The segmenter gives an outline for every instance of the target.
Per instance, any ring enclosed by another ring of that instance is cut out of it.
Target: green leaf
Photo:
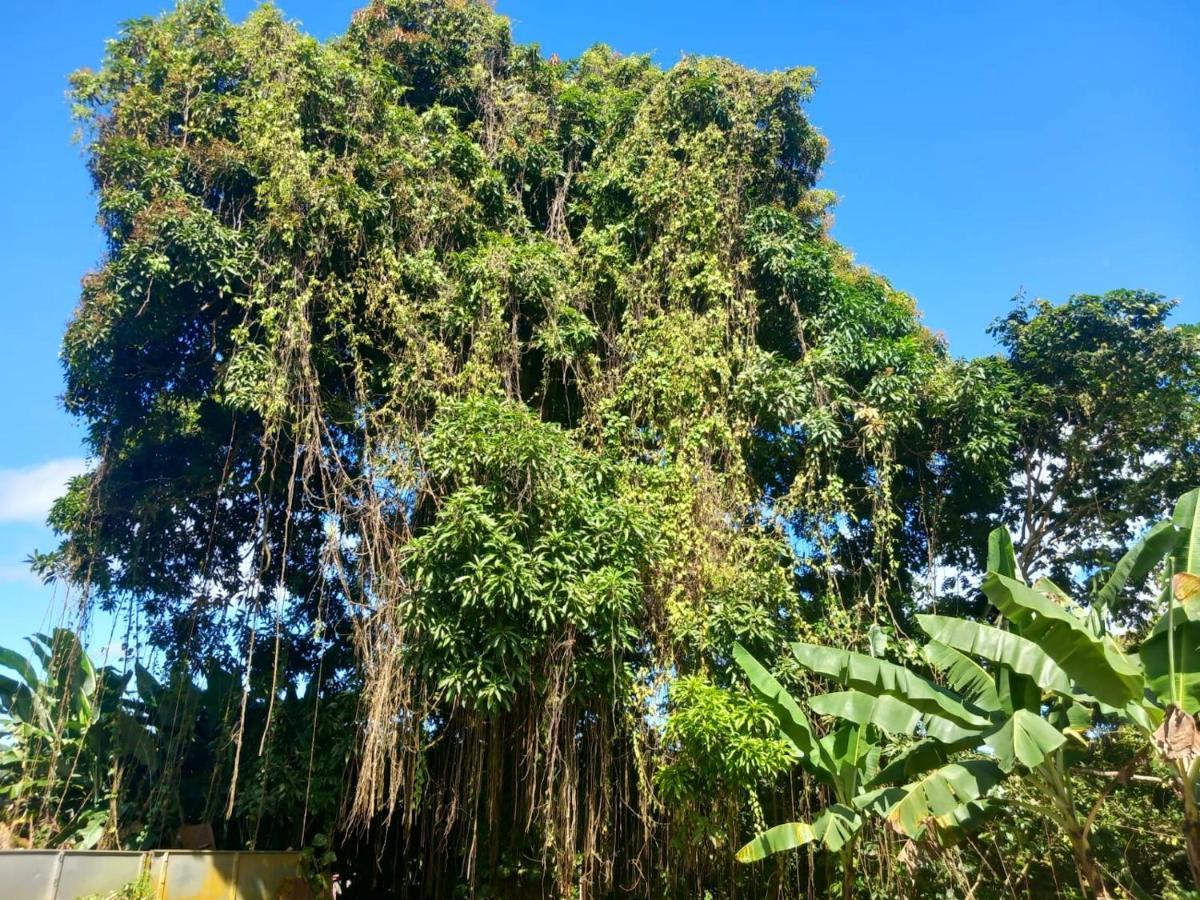
[[[862,818],[857,810],[842,804],[831,804],[811,823],[815,838],[823,843],[826,848],[832,852],[837,852],[858,833],[862,826]]]
[[[1028,676],[1043,689],[1073,697],[1070,678],[1062,668],[1035,643],[1017,634],[984,624],[953,617],[923,614],[916,617],[921,627],[935,640],[967,654],[978,656],[996,664],[1009,667],[1019,674]]]
[[[883,658],[886,654],[888,640],[886,632],[876,623],[873,623],[868,630],[868,638],[871,655],[877,658]]]
[[[13,698],[21,685],[16,680],[4,675],[0,675],[0,712],[8,712],[12,702]]]
[[[937,818],[936,827],[938,844],[942,847],[951,847],[958,843],[969,833],[977,830],[1005,808],[1003,803],[991,798],[983,798],[957,807],[949,813]]]
[[[1094,604],[1105,610],[1114,602],[1126,585],[1131,582],[1136,583],[1146,576],[1180,541],[1182,534],[1170,520],[1158,523],[1137,541],[1119,560],[1103,587],[1096,593]]]
[[[149,671],[139,662],[135,662],[134,671],[136,684],[139,697],[152,709],[157,708],[162,689],[160,684]]]
[[[1042,688],[1030,677],[1019,673],[1006,666],[1000,666],[996,678],[997,695],[1000,699],[1003,712],[1010,715],[1018,709],[1024,709],[1034,712],[1040,712],[1042,701]]]
[[[1006,527],[1001,526],[992,530],[989,534],[988,541],[987,571],[1003,575],[1010,578],[1015,578],[1017,573],[1016,566],[1016,559],[1011,536]]]
[[[20,674],[25,684],[35,691],[39,687],[39,681],[35,667],[25,656],[11,649],[0,647],[0,667],[7,668]]]
[[[1183,495],[1176,503],[1172,516],[1172,522],[1181,533],[1179,543],[1175,549],[1176,571],[1200,574],[1200,487]]]
[[[817,750],[817,741],[812,731],[806,715],[782,685],[739,643],[735,642],[733,649],[734,658],[747,677],[752,690],[764,701],[777,718],[781,731],[798,752],[805,756],[812,756]]]
[[[1018,762],[1028,769],[1034,769],[1065,742],[1065,737],[1045,720],[1036,714],[1019,708],[1000,728],[986,737],[984,743],[994,751],[997,763],[1004,772],[1011,772]]]
[[[1139,652],[1145,674],[1146,684],[1162,703],[1174,702],[1190,715],[1200,712],[1200,622],[1189,620],[1177,612],[1173,631],[1160,630],[1142,643]],[[1173,696],[1170,674],[1170,637],[1174,645],[1175,681]]]
[[[855,809],[878,816],[886,816],[896,804],[905,797],[907,792],[904,788],[895,786],[885,786],[861,793],[853,799],[852,805]]]
[[[988,574],[981,588],[1001,613],[1020,628],[1022,637],[1035,643],[1069,675],[1085,692],[1114,707],[1122,707],[1131,700],[1142,695],[1144,687],[1140,668],[1107,637],[1098,637],[1079,617],[1023,584],[1003,576]]]
[[[738,862],[749,863],[763,860],[770,855],[801,847],[817,839],[812,826],[803,822],[791,822],[775,826],[760,834],[737,851],[735,857]]]
[[[746,863],[760,861],[770,855],[798,848],[812,842],[821,842],[829,851],[838,852],[862,827],[862,818],[857,810],[842,804],[831,804],[810,825],[803,822],[791,822],[772,827],[739,849],[735,857],[739,862]]]
[[[1085,732],[1093,725],[1093,711],[1081,703],[1063,698],[1054,704],[1047,715],[1047,721],[1056,729],[1061,732],[1071,731],[1080,734]],[[1129,710],[1140,710],[1140,705],[1135,701],[1128,704],[1125,710],[1119,711],[1129,717]]]
[[[822,737],[818,742],[823,766],[828,774],[833,777],[833,785],[840,799],[848,800],[856,794],[861,783],[872,775],[867,770],[876,768],[880,751],[878,745],[866,738],[865,729],[851,722],[843,722],[838,728]]]
[[[943,673],[950,684],[958,691],[987,712],[998,712],[1002,707],[993,676],[975,661],[959,651],[939,641],[932,640],[923,647],[923,653],[930,665]]]
[[[872,787],[889,784],[903,784],[926,772],[946,764],[955,752],[976,747],[979,743],[979,736],[975,735],[956,744],[948,744],[932,739],[925,739],[909,745],[891,758],[886,766],[881,769],[868,784]]]
[[[874,696],[854,690],[811,696],[807,705],[818,715],[833,716],[855,723],[860,726],[873,725],[893,735],[911,734],[922,720],[922,714],[919,710],[890,695]]]
[[[901,698],[910,705],[928,714],[945,716],[962,725],[973,727],[987,727],[991,724],[984,715],[970,709],[950,691],[898,665],[847,650],[794,642],[792,650],[800,664],[819,674],[829,677],[843,685],[873,695],[888,694]]]
[[[994,761],[986,760],[969,760],[959,763],[951,763],[906,786],[904,797],[888,812],[888,820],[902,832],[910,837],[918,836],[928,819],[946,816],[959,806],[984,796],[1004,780],[1005,774]]]

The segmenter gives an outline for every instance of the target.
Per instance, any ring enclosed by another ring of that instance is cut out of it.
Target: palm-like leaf
[[[1063,734],[1038,714],[1019,708],[1000,728],[986,737],[984,743],[993,750],[998,765],[1006,773],[1011,772],[1018,762],[1031,770],[1042,764],[1048,756],[1065,743]]]
[[[862,826],[862,817],[856,810],[842,804],[833,804],[825,809],[812,823],[792,822],[775,826],[765,831],[739,849],[735,857],[739,862],[746,863],[760,861],[770,855],[798,848],[812,842],[819,842],[830,851],[837,852],[858,833]]]
[[[797,848],[817,840],[812,825],[802,822],[790,822],[774,826],[761,833],[738,850],[735,857],[738,862],[745,863],[760,861],[770,855]]]
[[[949,815],[958,807],[981,798],[1004,780],[1005,774],[996,763],[989,760],[970,760],[959,763],[951,763],[936,770],[904,788],[904,795],[888,814],[889,821],[902,832],[910,837],[918,836],[928,820]]]
[[[1174,550],[1175,571],[1200,574],[1200,487],[1184,495],[1177,502],[1172,514],[1172,523],[1181,532],[1180,539]]]
[[[1044,689],[1068,696],[1072,695],[1071,681],[1066,672],[1034,642],[1014,633],[976,622],[946,616],[922,614],[917,616],[918,623],[934,640],[958,650],[962,653],[977,656],[1030,678]]]
[[[1093,604],[1101,609],[1109,608],[1129,582],[1139,582],[1179,543],[1182,533],[1172,522],[1164,521],[1154,526],[1133,545],[1120,559],[1104,584],[1097,592]]]
[[[1019,627],[1022,638],[1034,643],[1085,691],[1105,703],[1118,708],[1142,695],[1144,687],[1140,668],[1108,638],[1097,636],[1082,619],[1038,592],[1019,582],[990,572],[982,584],[982,590],[1007,619]]]
[[[922,720],[922,712],[902,700],[888,695],[873,696],[857,690],[848,690],[809,697],[808,706],[819,715],[834,716],[862,726],[873,725],[892,735],[905,735],[913,733]]]
[[[951,686],[969,699],[976,705],[989,712],[998,712],[1002,708],[994,677],[974,660],[954,648],[936,640],[931,640],[922,650],[929,664],[942,672]]]
[[[807,717],[783,686],[739,643],[735,643],[733,650],[735,660],[746,675],[752,689],[772,711],[778,720],[781,731],[800,754],[810,756],[818,751],[817,741],[812,731]]]
[[[1006,528],[998,527],[989,533],[988,542],[987,571],[1001,574],[1011,578],[1017,578],[1016,558],[1011,536]]]
[[[837,681],[844,687],[854,689],[873,695],[888,694],[902,699],[925,714],[948,718],[961,725],[979,728],[989,726],[989,720],[982,712],[969,709],[955,693],[898,665],[848,650],[801,643],[791,645],[797,660],[808,669]]]

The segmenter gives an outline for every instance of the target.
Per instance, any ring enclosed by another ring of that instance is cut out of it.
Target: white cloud
[[[0,522],[15,522],[43,524],[51,505],[56,498],[63,494],[66,483],[71,477],[84,471],[86,461],[77,457],[52,460],[32,467],[0,469]]]

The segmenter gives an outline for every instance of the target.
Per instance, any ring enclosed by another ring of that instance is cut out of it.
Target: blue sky
[[[821,81],[810,115],[833,144],[823,184],[840,194],[834,233],[866,263],[915,296],[930,327],[944,333],[958,356],[991,352],[985,328],[1018,292],[1060,300],[1072,293],[1141,286],[1180,299],[1179,320],[1200,320],[1200,67],[1193,56],[1200,43],[1200,3],[1186,2],[897,2],[669,2],[497,0],[498,11],[513,18],[516,38],[567,58],[598,41],[624,52],[651,52],[666,66],[683,52],[720,55],[760,69],[814,65]],[[69,71],[96,63],[121,20],[165,9],[169,0],[42,0],[6,9],[0,31],[0,68],[7,109],[0,130],[0,268],[0,420],[7,424],[0,440],[0,646],[50,623],[51,593],[33,582],[21,561],[31,551],[54,543],[41,523],[48,500],[83,457],[80,429],[60,411],[59,338],[77,300],[79,278],[98,262],[103,244],[94,223],[94,204],[64,94]],[[319,38],[341,33],[358,3],[341,0],[278,0],[283,10]],[[228,0],[229,15],[240,20],[255,3]]]

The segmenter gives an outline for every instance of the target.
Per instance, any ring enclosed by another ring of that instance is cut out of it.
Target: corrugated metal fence
[[[26,900],[69,900],[114,892],[148,874],[152,897],[162,900],[298,900],[312,896],[302,878],[299,852],[207,852],[179,850],[136,852],[25,850],[0,851],[0,896]]]

